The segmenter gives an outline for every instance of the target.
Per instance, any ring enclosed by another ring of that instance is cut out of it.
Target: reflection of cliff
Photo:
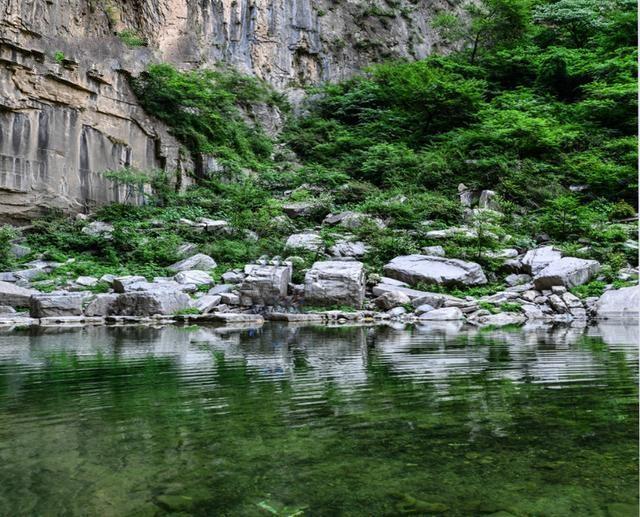
[[[422,57],[437,48],[428,21],[439,8],[451,8],[448,3],[404,0],[391,4],[360,1],[335,3],[329,0],[139,0],[132,2],[121,0],[0,0],[0,216],[7,218],[29,218],[48,206],[81,211],[85,206],[123,200],[125,194],[98,173],[128,166],[144,169],[189,169],[192,164],[179,158],[178,145],[161,124],[148,118],[139,108],[128,86],[127,75],[139,73],[150,60],[169,61],[181,67],[208,66],[224,61],[245,72],[252,73],[281,88],[344,78],[370,62],[391,57]],[[148,43],[148,47],[128,48],[115,34],[126,30]]]

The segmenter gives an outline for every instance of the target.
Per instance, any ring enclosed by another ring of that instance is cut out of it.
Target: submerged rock
[[[455,259],[422,255],[408,255],[395,258],[384,267],[384,273],[392,278],[414,284],[421,282],[430,283],[441,285],[465,285],[469,286],[487,284],[487,279],[480,265],[472,262]]]

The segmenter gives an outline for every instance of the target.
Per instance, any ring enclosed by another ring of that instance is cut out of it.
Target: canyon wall
[[[128,76],[140,73],[150,62],[167,61],[181,68],[207,67],[223,62],[262,78],[295,98],[304,85],[346,78],[367,64],[394,57],[421,58],[440,48],[428,23],[437,12],[456,9],[446,1],[405,0],[367,1],[303,0],[0,0],[0,220],[28,219],[53,207],[76,213],[110,201],[141,202],[126,197],[126,189],[105,178],[104,172],[129,166],[143,170],[167,169],[185,176],[194,166],[164,125],[149,117],[138,105],[128,83]],[[145,44],[127,46],[126,33]]]

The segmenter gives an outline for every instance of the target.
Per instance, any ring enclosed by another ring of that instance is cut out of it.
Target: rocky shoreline
[[[352,257],[333,257],[315,262],[305,274],[303,284],[292,283],[295,259],[263,258],[241,270],[230,270],[221,275],[222,283],[216,284],[211,274],[216,267],[215,259],[202,253],[196,253],[170,266],[173,277],[146,278],[134,275],[125,276],[79,277],[64,289],[46,293],[36,290],[30,280],[40,272],[53,270],[60,265],[50,261],[36,260],[27,264],[28,269],[0,274],[0,326],[127,324],[240,323],[260,325],[266,320],[302,323],[371,323],[388,321],[406,323],[461,322],[479,327],[521,325],[530,322],[559,323],[588,322],[595,319],[637,319],[640,303],[640,287],[636,285],[619,289],[609,289],[600,297],[580,299],[569,290],[597,278],[601,266],[597,261],[564,256],[551,246],[543,246],[506,260],[511,273],[503,279],[508,288],[490,295],[457,297],[441,292],[443,287],[454,286],[472,287],[487,284],[481,265],[475,263],[446,257],[435,247],[425,249],[426,254],[398,256],[383,267],[383,275],[366,273],[364,264]],[[98,285],[108,286],[107,292],[95,293],[89,289]],[[631,279],[637,276],[636,269],[620,273]],[[433,291],[423,290],[424,285],[437,287]]]

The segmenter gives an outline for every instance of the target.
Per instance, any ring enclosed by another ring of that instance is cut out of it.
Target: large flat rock
[[[0,281],[0,305],[7,305],[13,307],[28,307],[30,304],[30,297],[35,294],[39,294],[39,291],[18,286],[11,283]]]
[[[384,274],[390,277],[414,285],[421,282],[442,285],[461,285],[470,286],[486,284],[487,280],[481,266],[477,263],[443,257],[416,254],[396,257],[384,267]]]

